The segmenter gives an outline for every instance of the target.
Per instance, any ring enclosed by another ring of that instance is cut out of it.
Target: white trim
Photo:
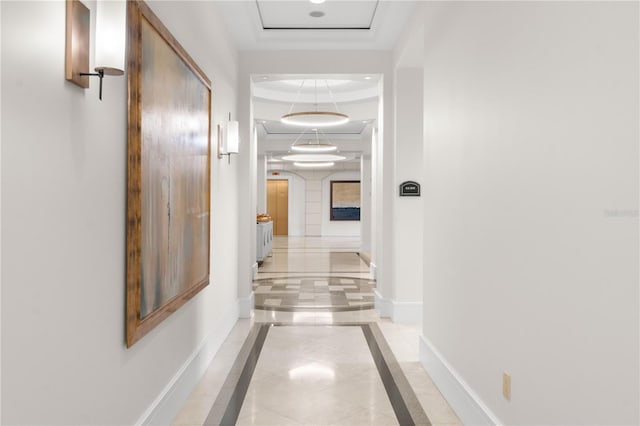
[[[500,421],[482,401],[479,397],[463,379],[460,375],[445,359],[435,348],[426,337],[421,336],[420,341],[420,360],[423,367],[428,373],[444,397],[461,420],[464,425],[498,425],[502,424]]]
[[[382,318],[390,318],[392,309],[391,301],[385,298],[380,294],[378,290],[374,290],[375,298],[375,309],[378,315]]]
[[[375,280],[377,279],[377,266],[374,262],[370,262],[370,266],[369,264],[370,270],[370,274],[372,279]]]
[[[257,278],[258,274],[258,270],[259,266],[257,262],[255,262],[252,266],[252,274],[254,281]]]
[[[248,297],[238,299],[238,304],[239,318],[244,318],[249,319],[253,317],[253,312],[255,303],[254,299],[254,295],[253,290]]]
[[[422,302],[403,302],[391,301],[391,318],[394,323],[403,324],[420,325],[422,322]]]
[[[184,404],[190,394],[197,385],[226,338],[238,320],[238,313],[237,306],[234,306],[222,320],[220,326],[216,328],[207,336],[203,340],[183,364],[158,396],[145,411],[135,424],[140,425],[170,424]]]

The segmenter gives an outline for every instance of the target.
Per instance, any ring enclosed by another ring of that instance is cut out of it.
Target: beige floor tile
[[[271,327],[254,373],[237,422],[241,425],[394,425],[398,423],[361,331],[359,327],[329,327],[335,323],[357,323],[376,322],[380,328],[420,402],[434,425],[461,424],[419,362],[419,327],[400,325],[379,317],[373,309],[338,312],[312,310],[291,312],[255,309],[253,320],[240,320],[228,337],[200,382],[174,420],[173,425],[200,425],[205,420],[252,325],[265,322],[306,324],[310,327]],[[257,278],[275,279],[274,283],[285,284],[288,291],[299,292],[302,277],[312,277],[316,282],[314,293],[303,293],[303,299],[314,307],[330,303],[329,291],[358,289],[353,279],[372,279],[369,268],[356,253],[360,244],[357,238],[335,238],[275,237],[272,254],[260,268]],[[256,295],[271,293],[271,285],[261,285],[259,280],[254,286]],[[354,305],[360,304],[363,293],[346,297]],[[267,298],[276,310],[281,297]],[[340,285],[331,284],[323,277],[338,277]]]

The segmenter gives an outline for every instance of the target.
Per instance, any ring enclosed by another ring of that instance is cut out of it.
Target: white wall
[[[424,96],[426,213],[425,218],[424,365],[449,365],[452,371],[503,424],[639,424],[639,419],[638,159],[639,83],[638,2],[471,2],[463,3],[428,3],[425,23]],[[500,393],[503,370],[512,376],[512,400],[507,402]],[[453,394],[446,381],[438,381],[448,396]]]
[[[25,2],[1,2],[2,27],[2,377],[2,424],[130,424],[141,421],[168,423],[202,370],[237,319],[237,231],[237,189],[236,164],[214,158],[212,170],[212,208],[211,285],[128,350],[125,346],[125,259],[127,95],[125,77],[105,77],[103,102],[98,101],[97,80],[92,80],[90,90],[84,90],[64,80],[65,5],[63,1]],[[155,2],[150,5],[213,81],[214,124],[235,110],[237,59],[214,5],[179,2]],[[185,377],[176,375],[183,366],[187,368]]]
[[[360,251],[366,254],[370,257],[372,251],[371,244],[372,239],[371,202],[372,174],[371,155],[363,155],[361,158],[360,175],[361,185],[361,209],[360,232]],[[368,138],[372,138],[371,133]]]
[[[323,196],[322,179],[327,175],[326,171],[305,170],[298,173],[304,178],[306,187],[304,204],[305,210],[305,236],[323,236],[322,212],[323,208]]]
[[[399,197],[399,185],[404,181],[414,181],[424,185],[422,153],[423,149],[423,99],[421,95],[423,90],[423,68],[403,68],[396,69],[395,118],[395,141],[395,157],[396,163],[394,180],[396,188],[396,193],[393,200],[395,226],[394,231],[395,250],[391,253],[394,258],[394,283],[392,319],[396,322],[420,324],[422,320],[422,311],[423,261],[424,255],[422,238],[414,238],[423,233],[423,194],[419,197]]]
[[[2,302],[1,304],[2,296],[2,199],[1,195],[2,181],[2,154],[1,156],[2,148],[2,143],[1,120],[0,121],[0,335],[1,337],[2,323]],[[0,383],[2,383],[2,340],[0,336]],[[2,59],[0,54],[0,100],[2,99],[2,65],[1,67]],[[2,417],[2,387],[0,384],[0,424]],[[0,47],[2,44],[2,33],[0,30]],[[0,101],[0,117],[2,116],[2,104]],[[2,22],[1,18],[2,14],[2,9],[0,6],[0,22]]]
[[[256,191],[257,195],[256,206],[256,213],[265,213],[267,210],[266,206],[268,201],[266,200],[267,194],[266,179],[267,181],[267,160],[266,156],[262,155],[258,155],[257,166],[257,187]]]

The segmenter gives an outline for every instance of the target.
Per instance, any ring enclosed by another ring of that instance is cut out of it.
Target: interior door
[[[288,180],[267,180],[267,213],[273,218],[273,229],[274,235],[288,235]]]

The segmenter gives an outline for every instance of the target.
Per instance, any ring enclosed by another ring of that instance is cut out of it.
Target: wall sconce
[[[126,33],[126,0],[98,0],[96,6],[96,14],[95,73],[89,72],[90,32],[90,10],[78,0],[66,0],[66,42],[65,79],[70,81],[85,89],[89,87],[89,77],[96,76],[100,78],[99,99],[102,100],[102,88],[104,75],[119,76],[124,74]]]
[[[221,159],[224,155],[228,156],[230,162],[231,154],[239,154],[239,125],[238,121],[231,121],[231,115],[229,112],[229,119],[225,124],[223,129],[222,126],[218,125],[218,158]]]

